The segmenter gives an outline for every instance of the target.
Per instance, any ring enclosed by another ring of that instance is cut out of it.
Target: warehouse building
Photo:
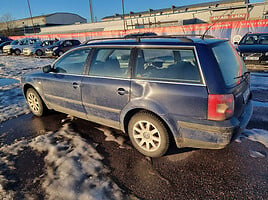
[[[124,15],[115,14],[115,15],[102,18],[101,22],[81,24],[77,24],[68,26],[52,27],[47,27],[41,28],[40,34],[59,33],[68,33],[91,32],[121,30],[131,30],[145,28],[152,28],[196,24],[213,23],[217,22],[236,21],[251,20],[268,19],[268,2],[266,1],[258,3],[251,3],[247,0],[223,0],[221,1],[215,1],[211,2],[178,7],[172,6],[168,8],[156,10],[149,9],[148,11],[140,12],[131,12]]]
[[[4,22],[0,23],[0,32],[1,32],[8,35],[22,35],[35,33],[39,33],[41,30],[41,28],[53,26],[53,27],[61,25],[65,25],[78,24],[86,23],[87,21],[86,19],[76,14],[70,13],[54,13],[46,15],[38,16],[32,18],[28,18],[10,21],[8,22]]]

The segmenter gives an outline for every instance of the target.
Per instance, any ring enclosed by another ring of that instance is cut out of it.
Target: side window
[[[92,63],[90,67],[90,75],[108,77],[128,78],[128,69],[130,57],[130,53],[132,51],[129,49],[121,49],[107,48],[105,49],[96,49],[95,55],[93,57]]]
[[[135,77],[139,79],[151,79],[167,81],[176,81],[197,83],[201,83],[201,79],[195,55],[193,49],[139,49],[138,52],[137,61],[136,59]]]
[[[264,35],[260,36],[260,38],[259,43],[264,45],[268,45],[268,35]]]
[[[68,47],[66,46],[72,46],[72,42],[70,41],[65,41],[64,46]]]
[[[57,62],[55,63],[54,68],[55,72],[58,73],[71,74],[78,75],[82,75],[83,73],[84,65],[88,56],[91,50],[89,49],[80,49],[71,52],[63,57]]]
[[[256,44],[258,39],[258,36],[256,35],[251,35],[247,36],[245,40],[245,44]]]

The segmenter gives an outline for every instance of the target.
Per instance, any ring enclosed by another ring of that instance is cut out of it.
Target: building
[[[268,2],[254,3],[250,3],[249,0],[223,0],[221,1],[216,1],[204,3],[182,6],[177,7],[173,5],[169,8],[160,9],[156,10],[149,9],[148,11],[140,12],[130,12],[127,14],[122,15],[116,14],[112,16],[108,16],[101,19],[103,22],[119,20],[124,20],[126,29],[151,28],[155,27],[176,26],[194,24],[208,23],[212,23],[226,21],[250,20],[261,19],[268,19]]]
[[[4,22],[0,23],[0,32],[4,32],[2,33],[8,32],[10,32],[6,34],[13,35],[22,35],[34,33],[39,33],[41,29],[41,28],[53,26],[66,25],[77,24],[86,23],[87,21],[86,19],[76,14],[70,13],[53,13],[47,15],[37,16],[32,18],[28,18],[10,21],[8,22]],[[34,23],[34,28],[33,26]]]
[[[148,11],[140,12],[131,12],[124,15],[124,20],[122,14],[115,14],[115,15],[102,18],[101,22],[71,25],[67,26],[53,27],[42,27],[40,34],[59,33],[59,34],[66,33],[92,32],[122,30],[132,30],[146,28],[151,28],[177,26],[195,24],[202,24],[229,21],[237,21],[263,19],[268,19],[268,2],[251,3],[247,0],[223,0],[221,1],[216,1],[179,7],[173,6],[167,8],[156,10],[149,9]]]

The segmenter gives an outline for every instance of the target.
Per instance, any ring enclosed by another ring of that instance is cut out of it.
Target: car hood
[[[46,48],[49,50],[53,50],[53,48],[58,47],[60,46],[58,45],[53,45]]]
[[[12,48],[13,45],[7,45],[2,48],[4,49],[8,49]]]

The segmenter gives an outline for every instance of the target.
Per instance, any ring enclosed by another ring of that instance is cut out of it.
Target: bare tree
[[[12,35],[13,33],[12,23],[13,19],[11,15],[9,14],[5,14],[1,16],[0,19],[0,29],[3,35],[8,36]]]

